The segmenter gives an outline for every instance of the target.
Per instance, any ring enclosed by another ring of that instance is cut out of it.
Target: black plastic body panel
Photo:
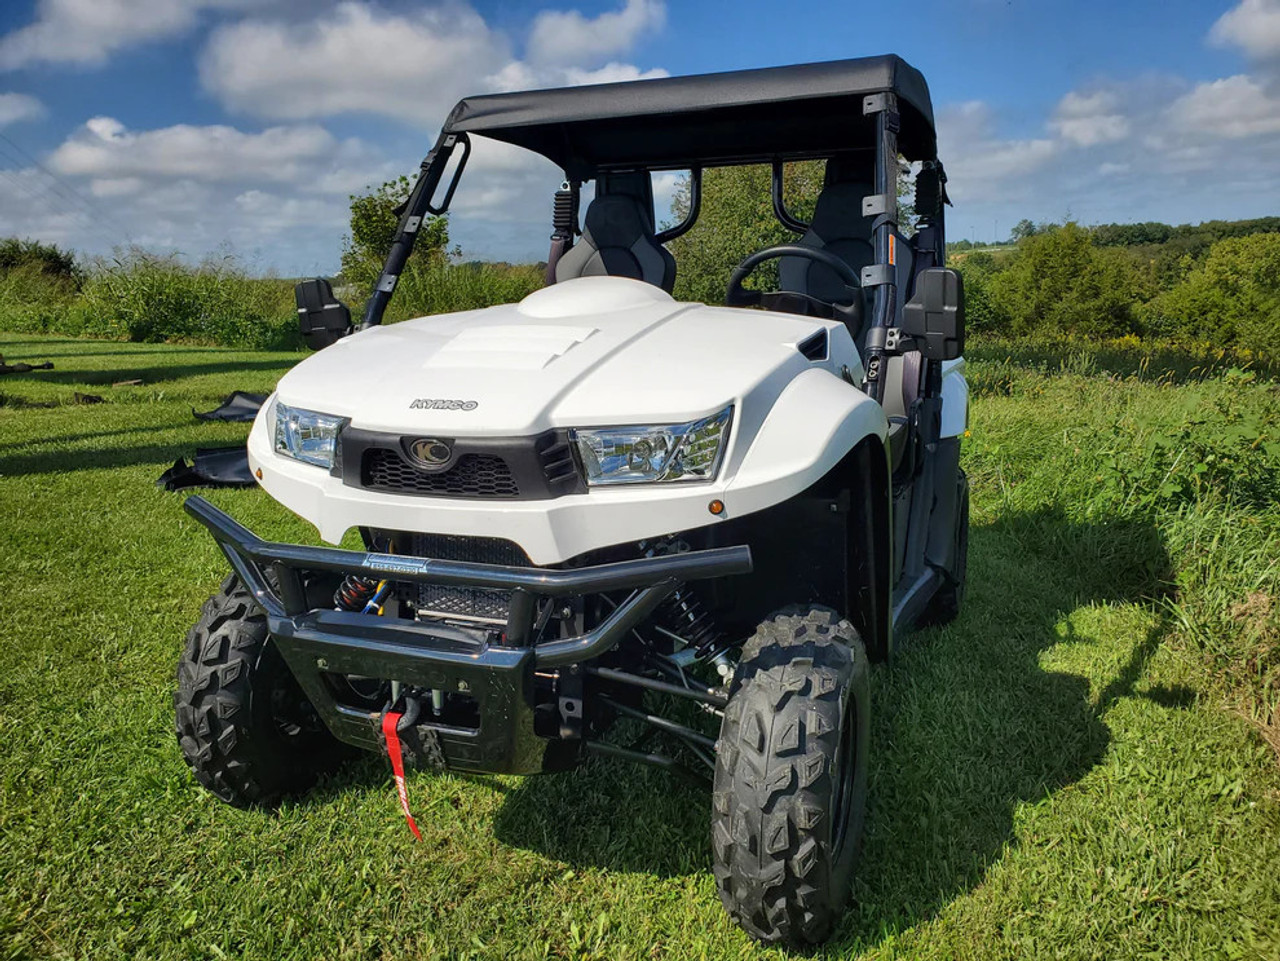
[[[586,482],[573,454],[567,431],[555,430],[532,436],[504,438],[477,437],[458,439],[433,435],[403,435],[366,431],[348,426],[341,432],[338,453],[332,473],[340,477],[346,486],[361,488],[366,487],[365,464],[370,450],[390,451],[405,462],[406,468],[420,470],[425,474],[443,476],[455,469],[462,458],[472,455],[500,458],[505,464],[518,491],[508,499],[537,500],[587,492]],[[427,438],[436,440],[448,446],[450,453],[449,459],[429,469],[415,463],[408,449],[414,441]],[[413,492],[405,491],[406,496],[414,496]],[[433,496],[450,496],[438,492]]]
[[[334,735],[345,742],[373,751],[381,750],[380,711],[362,711],[340,703],[323,675],[329,673],[393,679],[428,689],[464,691],[479,703],[481,725],[476,729],[432,725],[450,769],[480,772],[526,774],[541,771],[546,742],[534,734],[533,650],[461,644],[440,633],[414,625],[383,628],[366,615],[317,610],[296,618],[269,616],[268,625],[276,644],[308,697]]]

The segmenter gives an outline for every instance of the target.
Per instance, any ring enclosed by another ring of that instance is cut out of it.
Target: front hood
[[[840,331],[832,340],[832,361],[857,366],[851,343],[840,325],[788,315],[678,303],[657,287],[624,278],[591,277],[572,280],[535,292],[517,304],[417,319],[355,333],[302,362],[280,379],[277,395],[287,404],[350,418],[352,425],[366,430],[456,436],[520,436],[560,427],[685,422],[737,403],[740,424],[745,400],[764,413],[790,377],[812,364],[796,350],[796,344],[823,327]]]

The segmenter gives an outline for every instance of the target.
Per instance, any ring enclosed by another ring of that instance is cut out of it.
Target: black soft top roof
[[[863,96],[890,90],[898,95],[901,120],[898,149],[910,160],[934,159],[937,150],[929,88],[920,72],[895,55],[866,58],[711,74],[470,97],[458,102],[446,123],[444,133],[471,133],[511,143],[542,154],[576,177],[587,178],[600,169],[631,167],[682,169],[694,166],[805,158],[874,147],[874,120],[863,115]]]

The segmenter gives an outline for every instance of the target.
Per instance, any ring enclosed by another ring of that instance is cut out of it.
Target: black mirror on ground
[[[316,278],[296,284],[295,292],[300,330],[309,349],[318,350],[331,345],[351,331],[352,324],[349,308],[337,299],[328,280],[321,278]]]
[[[963,278],[957,271],[947,268],[927,268],[916,277],[914,296],[904,305],[901,332],[912,339],[915,345],[928,360],[951,360],[962,355],[964,347],[964,301]]]

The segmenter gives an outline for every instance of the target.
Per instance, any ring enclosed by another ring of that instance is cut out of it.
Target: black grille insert
[[[444,471],[424,471],[411,464],[397,451],[384,448],[369,448],[365,453],[362,471],[362,485],[369,489],[399,493],[440,496],[488,498],[517,498],[520,490],[512,472],[502,457],[488,454],[462,454],[453,465]]]
[[[485,589],[421,584],[417,586],[416,603],[420,613],[497,623],[505,622],[511,592]],[[504,539],[430,534],[413,534],[412,551],[416,556],[518,567],[532,566],[523,550],[513,542]]]

